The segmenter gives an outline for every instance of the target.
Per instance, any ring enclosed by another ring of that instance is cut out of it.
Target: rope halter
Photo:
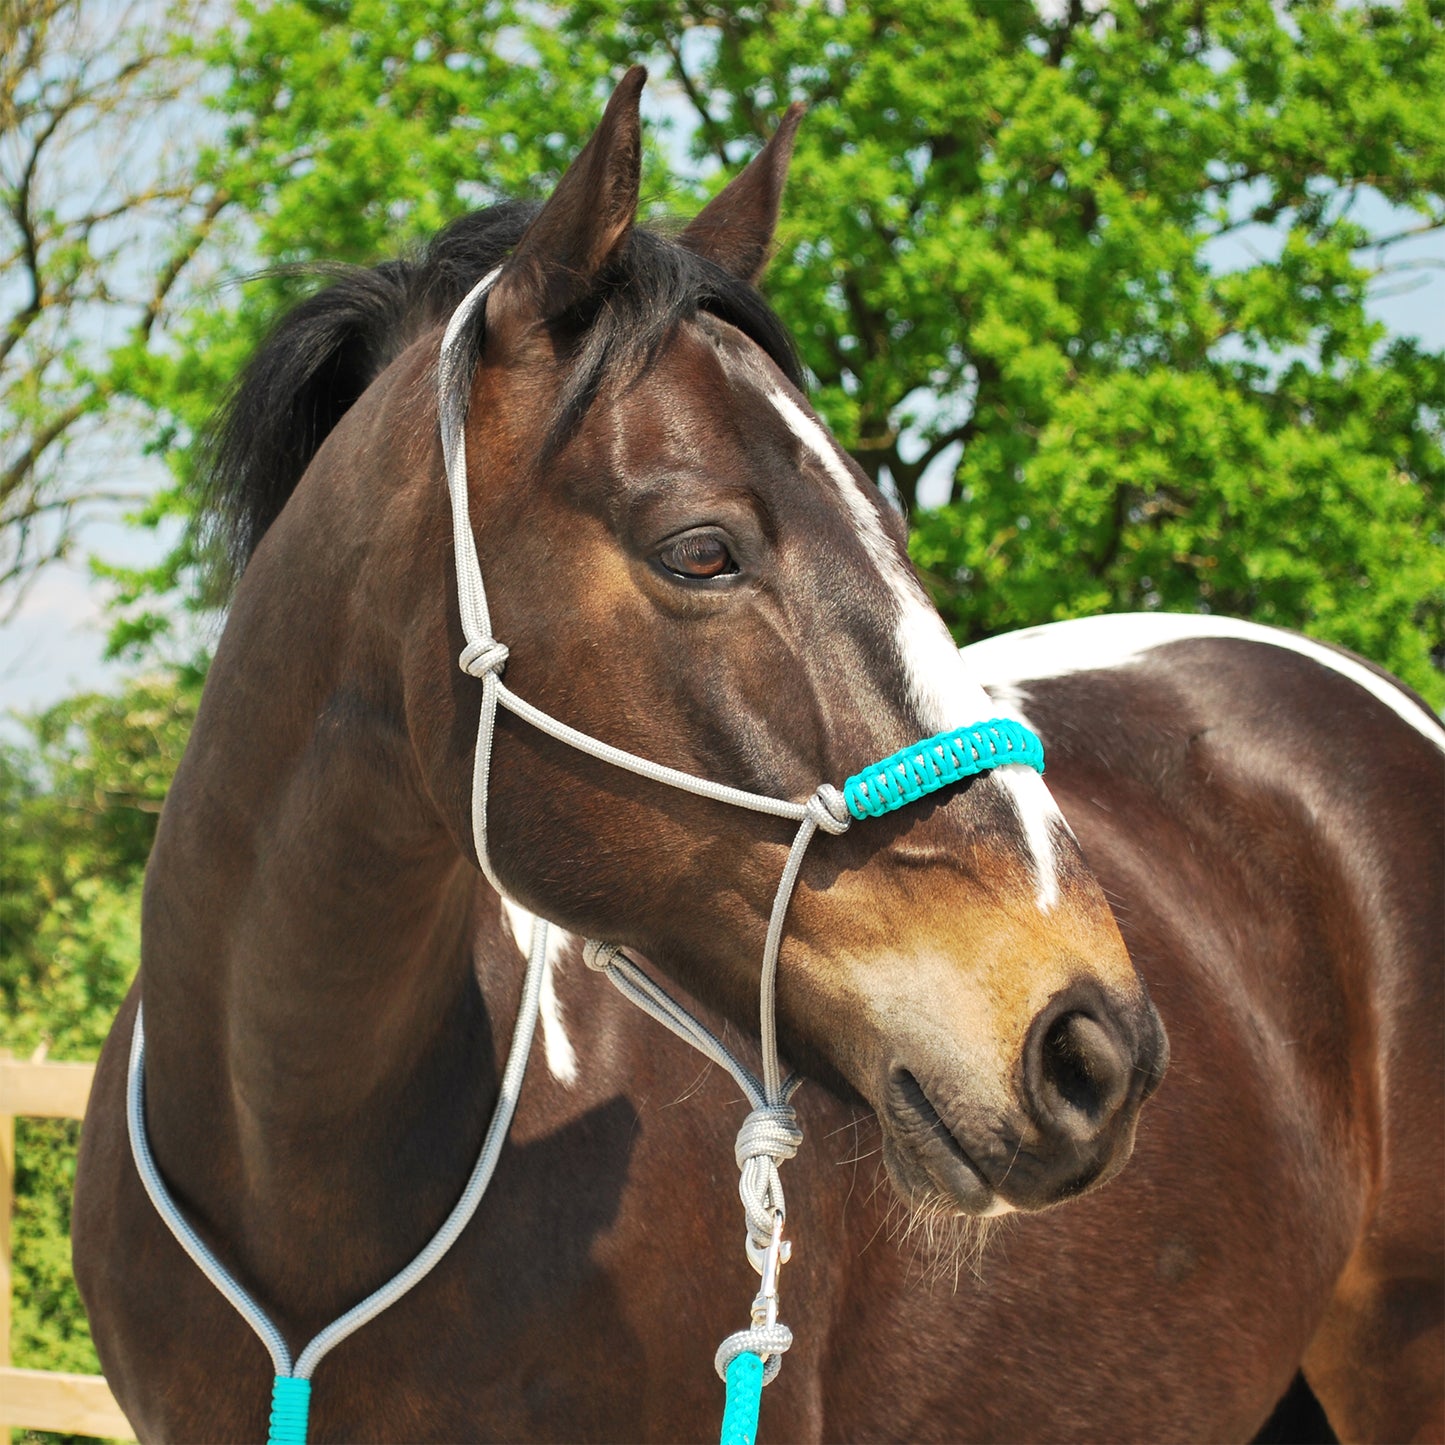
[[[472,823],[478,861],[493,887],[506,894],[492,870],[487,847],[487,801],[496,712],[499,705],[545,733],[603,762],[699,796],[796,822],[797,828],[772,903],[759,980],[761,1076],[755,1076],[717,1037],[643,971],[618,944],[588,939],[583,950],[588,967],[603,974],[629,999],[731,1074],[752,1106],[737,1136],[735,1151],[746,1223],[745,1252],[764,1282],[753,1308],[751,1327],[724,1340],[714,1364],[726,1380],[731,1362],[748,1353],[763,1359],[762,1384],[774,1378],[793,1336],[777,1319],[777,1273],[791,1252],[781,1233],[787,1211],[778,1166],[795,1155],[803,1140],[790,1099],[799,1081],[781,1076],[777,1047],[775,981],[786,914],[810,841],[818,830],[840,836],[856,820],[889,812],[961,779],[1007,763],[1021,762],[1043,772],[1043,751],[1038,739],[1019,723],[998,719],[934,736],[890,756],[848,780],[841,791],[825,781],[801,804],[701,779],[608,745],[563,723],[518,697],[499,679],[508,650],[493,636],[469,509],[465,424],[484,299],[501,271],[499,266],[478,282],[455,310],[442,341],[438,372],[443,452],[451,503],[461,622],[467,642],[458,662],[464,671],[481,679],[483,687],[473,779]]]
[[[469,511],[464,433],[482,304],[502,268],[485,275],[460,303],[445,330],[438,366],[440,432],[451,507],[461,623],[466,640],[457,665],[482,686],[473,776],[472,821],[477,859],[490,884],[504,897],[487,850],[487,802],[496,714],[499,705],[541,731],[605,763],[714,801],[793,821],[798,826],[773,900],[760,974],[760,1076],[756,1076],[708,1029],[668,994],[617,945],[589,939],[583,948],[587,966],[605,975],[625,996],[731,1074],[751,1105],[734,1146],[746,1223],[745,1252],[762,1279],[748,1328],[729,1336],[718,1349],[714,1366],[729,1385],[723,1439],[753,1440],[760,1387],[775,1378],[793,1333],[777,1320],[779,1271],[792,1251],[782,1232],[787,1211],[778,1166],[795,1155],[804,1138],[790,1102],[800,1080],[781,1076],[776,1039],[775,978],[787,909],[809,844],[817,831],[839,836],[856,820],[890,811],[969,775],[1017,761],[1043,771],[1043,750],[1034,734],[1012,721],[994,720],[925,739],[848,779],[841,791],[824,782],[802,803],[769,797],[692,776],[608,745],[553,718],[511,692],[501,680],[509,649],[493,635]],[[403,1296],[440,1261],[471,1220],[495,1169],[519,1098],[546,971],[548,922],[535,920],[523,992],[492,1119],[463,1194],[434,1237],[405,1269],[318,1334],[295,1359],[279,1329],[191,1227],[171,1196],[152,1155],[145,1127],[145,1038],[143,1009],[136,1010],[127,1082],[127,1127],[137,1172],[158,1214],[199,1269],[243,1317],[270,1353],[274,1370],[270,1445],[305,1445],[313,1372],[331,1349]]]

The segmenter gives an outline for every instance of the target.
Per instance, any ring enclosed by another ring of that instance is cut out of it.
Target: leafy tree
[[[146,489],[139,467],[139,417],[127,416],[126,387],[107,362],[115,346],[142,353],[153,347],[195,255],[227,198],[197,184],[192,157],[179,157],[170,142],[184,95],[196,85],[201,66],[176,55],[168,37],[172,27],[193,27],[201,14],[201,0],[134,0],[116,5],[87,0],[4,0],[0,5],[0,619],[44,565],[67,554],[81,525],[143,501]],[[134,421],[131,467],[117,465],[116,430]]]
[[[1360,5],[1353,0],[1138,0],[998,5],[985,0],[903,0],[799,6],[683,0],[580,0],[547,12],[519,4],[394,6],[383,0],[273,0],[211,48],[230,129],[209,180],[232,196],[264,261],[372,260],[494,194],[537,191],[556,174],[590,124],[610,76],[637,57],[654,66],[654,93],[694,162],[674,194],[682,210],[744,162],[791,98],[809,102],[769,289],[817,379],[816,402],[856,457],[913,515],[915,554],[961,639],[1064,616],[1118,609],[1216,610],[1304,628],[1374,656],[1440,703],[1445,639],[1444,358],[1411,340],[1389,339],[1365,309],[1400,240],[1445,226],[1445,0]],[[194,313],[177,358],[153,365],[138,391],[186,440],[271,315],[298,292],[295,273],[259,281],[227,310]],[[132,581],[133,600],[176,578],[184,553],[167,570]],[[942,472],[941,506],[922,506],[919,483]]]
[[[178,676],[159,675],[131,682],[118,696],[84,695],[51,708],[30,723],[30,744],[0,746],[0,1001],[7,1047],[28,1051],[40,1045],[65,1057],[94,1057],[138,962],[138,891],[164,795],[185,744],[198,695],[199,677],[185,672]]]
[[[1438,703],[1445,700],[1445,454],[1442,449],[1445,359],[1370,322],[1365,304],[1401,240],[1445,227],[1445,6],[1438,0],[1363,5],[1343,0],[1122,0],[1042,6],[935,0],[808,6],[585,0],[568,8],[570,33],[593,36],[616,65],[634,54],[660,55],[696,113],[695,154],[731,169],[787,99],[811,102],[790,181],[787,237],[767,282],[819,382],[818,403],[868,472],[894,489],[915,520],[914,551],[961,640],[1070,615],[1126,609],[1213,610],[1304,628],[1380,659]],[[940,462],[951,470],[942,506],[919,509],[919,480]]]

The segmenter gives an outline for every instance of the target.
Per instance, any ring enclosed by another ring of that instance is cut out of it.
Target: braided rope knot
[[[479,642],[468,643],[463,649],[458,659],[460,669],[469,675],[480,679],[489,675],[500,674],[506,663],[509,653],[508,647],[493,637]]]
[[[614,966],[618,957],[623,952],[620,945],[589,938],[584,944],[583,957],[586,968],[605,974],[608,969]]]
[[[750,1112],[739,1130],[735,1145],[735,1158],[740,1171],[739,1194],[744,1208],[748,1231],[746,1246],[748,1257],[760,1275],[763,1270],[763,1257],[771,1242],[775,1214],[786,1214],[779,1164],[795,1156],[804,1138],[791,1104],[765,1105]]]
[[[771,1383],[781,1368],[781,1356],[793,1343],[793,1333],[788,1326],[776,1322],[770,1325],[757,1325],[729,1336],[719,1345],[714,1362],[716,1373],[726,1382],[728,1365],[738,1356],[748,1351],[764,1358],[763,1385]]]
[[[822,783],[807,801],[805,811],[820,829],[830,834],[839,835],[847,831],[854,819],[843,793],[829,783]]]

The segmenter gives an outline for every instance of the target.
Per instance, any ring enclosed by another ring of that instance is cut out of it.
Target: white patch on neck
[[[917,722],[930,734],[983,722],[1002,713],[973,677],[944,624],[883,527],[875,505],[859,485],[838,445],[820,423],[781,389],[773,388],[767,394],[790,430],[823,467],[836,486],[859,535],[897,607],[895,640]],[[1047,913],[1059,900],[1055,830],[1068,827],[1039,775],[1023,765],[1010,765],[991,774],[1015,805],[1036,870],[1038,907]]]
[[[576,1082],[578,1069],[576,1055],[565,1028],[560,1002],[555,989],[554,971],[565,948],[574,941],[573,936],[553,924],[549,924],[544,972],[539,996],[539,1010],[545,1056],[549,1070],[558,1081],[569,1087]],[[504,919],[523,958],[529,958],[535,915],[504,895],[501,900]]]
[[[1195,614],[1144,613],[1107,615],[1050,624],[992,638],[963,649],[964,660],[982,677],[999,706],[1014,709],[1027,693],[1024,682],[1130,665],[1154,648],[1184,640],[1220,638],[1253,642],[1279,648],[1305,657],[1354,682],[1438,748],[1445,752],[1445,729],[1389,681],[1352,659],[1312,640],[1249,621]]]
[[[995,715],[1016,721],[1037,734],[1038,730],[1034,725],[1026,710],[1027,695],[1023,690],[1011,684],[1005,683],[989,683],[986,690],[992,702]]]

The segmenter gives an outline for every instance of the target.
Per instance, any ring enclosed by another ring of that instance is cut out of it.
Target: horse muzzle
[[[889,1068],[880,1109],[884,1159],[898,1191],[913,1205],[941,1199],[965,1213],[980,1215],[1046,1208],[1099,1186],[1122,1169],[1132,1151],[1140,1107],[1161,1082],[1168,1060],[1168,1042],[1155,1008],[1144,995],[1120,1001],[1090,981],[1062,990],[1031,1020],[1006,1100],[971,1088],[967,1072],[951,1068],[946,1049],[924,1047],[915,1061],[897,1061]]]

